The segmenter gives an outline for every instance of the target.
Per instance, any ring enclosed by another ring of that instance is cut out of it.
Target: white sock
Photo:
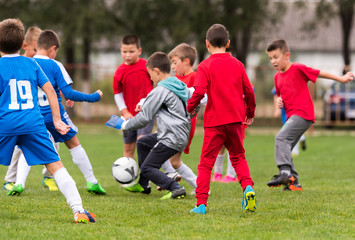
[[[230,176],[234,178],[236,177],[236,174],[235,170],[232,165],[230,159],[229,152],[227,152],[227,171],[226,175]]]
[[[224,154],[220,154],[222,155],[217,155],[217,156],[214,167],[214,172],[216,173],[223,174],[223,166]]]
[[[85,151],[81,145],[78,146],[69,150],[71,153],[73,161],[79,168],[84,176],[87,182],[92,182],[93,184],[97,184],[98,181],[97,180],[94,175],[92,167],[88,157]]]
[[[64,167],[63,167],[58,170],[53,175],[59,189],[62,193],[66,199],[67,202],[71,208],[73,212],[74,213],[78,211],[82,212],[83,211],[84,211],[82,204],[82,200],[78,191],[76,187],[76,183],[75,182]]]
[[[181,166],[177,169],[176,170],[186,182],[195,189],[196,189],[197,186],[196,181],[197,177],[196,176],[190,168],[182,162],[181,161]]]
[[[27,162],[23,154],[21,154],[20,158],[19,158],[17,170],[16,180],[15,184],[21,184],[24,190],[25,187],[25,184],[29,173],[31,168],[27,163]]]
[[[294,147],[291,152],[291,154],[295,155],[299,155],[299,140]]]
[[[161,167],[164,171],[166,173],[172,173],[176,172],[174,168],[172,166],[169,159],[168,161],[167,159],[166,163],[165,161]]]
[[[305,141],[306,139],[305,135],[303,133],[301,137],[300,136],[300,141]]]

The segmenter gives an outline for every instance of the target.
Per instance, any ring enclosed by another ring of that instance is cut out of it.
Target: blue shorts
[[[10,165],[13,152],[16,145],[20,147],[24,155],[29,166],[36,165],[41,165],[50,163],[55,162],[60,160],[59,156],[56,151],[52,141],[50,139],[50,134],[47,132],[38,132],[36,133],[13,136],[0,136],[0,147],[1,151],[0,158],[0,164],[3,165],[8,166]]]
[[[137,141],[137,137],[142,135],[146,135],[152,133],[152,132],[154,125],[154,120],[156,119],[154,119],[144,127],[140,129],[134,130],[124,130],[123,133],[123,142],[127,144],[136,142]]]
[[[66,112],[65,111],[61,118],[62,121],[68,125],[72,126],[71,127],[68,133],[64,135],[61,134],[56,130],[54,125],[53,122],[47,122],[45,123],[46,127],[48,130],[52,135],[55,142],[64,142],[69,140],[75,136],[77,134],[78,130],[78,129],[73,123]]]

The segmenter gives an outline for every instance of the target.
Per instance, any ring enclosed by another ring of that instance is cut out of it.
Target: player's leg
[[[125,156],[123,157],[129,157],[135,159],[135,152],[137,137],[137,130],[124,130],[123,133],[124,151],[123,155]]]
[[[295,180],[295,176],[292,176],[291,172],[296,172],[296,170],[292,160],[291,154],[291,150],[296,144],[301,136],[313,123],[298,116],[292,115],[286,122],[278,133],[275,138],[275,160],[276,164],[279,169],[279,174],[274,176],[274,177],[267,185],[270,187],[281,186],[282,184],[287,185],[292,184]]]
[[[54,177],[50,174],[46,167],[47,166],[43,166],[42,173],[43,177],[42,181],[42,185],[47,188],[51,191],[57,191],[59,190],[57,185],[56,184]],[[59,142],[54,142],[54,140],[52,136],[51,139],[53,141],[55,149],[59,155]]]
[[[225,152],[225,146],[222,146],[222,147],[218,154],[216,158],[216,161],[214,167],[214,173],[212,178],[212,182],[220,182],[222,180],[223,168],[223,164]]]
[[[195,198],[197,199],[196,207],[190,211],[192,212],[202,214],[206,213],[206,208],[210,189],[211,173],[213,167],[215,163],[217,155],[221,148],[224,144],[225,138],[224,134],[222,130],[224,126],[219,126],[215,127],[211,127],[205,128],[202,150],[200,162],[198,166],[197,185]],[[204,211],[200,212],[200,205],[203,205]]]
[[[17,136],[0,136],[0,147],[1,151],[0,158],[0,164],[3,165],[8,166],[12,163],[12,159],[15,147],[16,146]],[[13,182],[5,183],[3,187],[3,189],[9,190],[11,190],[16,179],[16,171],[18,170],[15,170],[15,178],[11,172],[10,176],[12,178],[5,178],[5,181],[15,181]],[[17,167],[17,161],[16,163],[16,169]],[[6,187],[8,184],[8,189]],[[17,155],[16,158],[17,160]]]
[[[220,181],[223,183],[237,182],[236,175],[236,173],[231,163],[230,158],[229,152],[227,152],[227,169],[226,176]]]
[[[255,193],[253,189],[254,182],[252,180],[250,173],[249,167],[245,157],[245,151],[243,145],[243,128],[242,124],[238,123],[234,123],[232,124],[228,124],[225,128],[226,140],[225,145],[229,153],[231,163],[236,173],[239,182],[244,192],[243,196],[242,207],[244,211],[252,211],[252,212],[256,210],[256,206]]]
[[[178,152],[178,153],[171,157],[170,160],[171,163],[174,168],[189,185],[195,190],[197,186],[196,183],[196,181],[197,177],[189,167],[181,161],[181,152]]]
[[[16,178],[18,162],[19,159],[21,154],[22,154],[22,150],[16,146],[13,151],[11,162],[6,173],[4,186],[3,187],[4,190],[10,191],[15,183],[16,182]]]
[[[26,181],[31,168],[27,163],[25,158],[24,155],[25,154],[21,154],[19,159],[18,162],[18,166],[17,170],[16,181],[14,187],[10,190],[8,195],[20,195],[23,191],[24,190]]]
[[[70,139],[66,141],[65,140],[65,144],[68,148],[72,156],[73,161],[79,168],[87,182],[87,191],[91,193],[100,194],[106,194],[106,192],[101,186],[96,178],[94,174],[93,169],[88,156],[85,150],[81,145],[77,136],[75,135]]]

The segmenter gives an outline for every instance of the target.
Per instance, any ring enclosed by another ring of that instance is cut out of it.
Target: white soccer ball
[[[122,184],[128,184],[134,181],[138,176],[138,166],[135,160],[131,158],[127,157],[121,157],[114,162],[112,166],[112,175],[116,181]]]

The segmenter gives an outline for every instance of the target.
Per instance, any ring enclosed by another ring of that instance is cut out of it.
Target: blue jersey
[[[42,87],[48,80],[48,79],[39,66],[33,59],[21,56],[18,54],[9,54],[0,58],[0,135],[5,136],[10,136],[27,134],[46,131],[43,119],[38,104],[38,87]]]
[[[66,74],[66,72],[63,66],[58,62],[54,60],[50,59],[46,56],[38,55],[34,56],[35,61],[39,64],[50,81],[53,87],[57,94],[59,105],[61,115],[63,115],[65,111],[63,106],[61,103],[60,89],[64,88],[72,83],[72,81],[68,74],[66,75],[63,74],[61,67],[62,66]],[[38,93],[38,99],[41,112],[44,117],[44,122],[52,122],[52,114],[51,109],[49,105],[49,102],[44,92],[40,89]]]

